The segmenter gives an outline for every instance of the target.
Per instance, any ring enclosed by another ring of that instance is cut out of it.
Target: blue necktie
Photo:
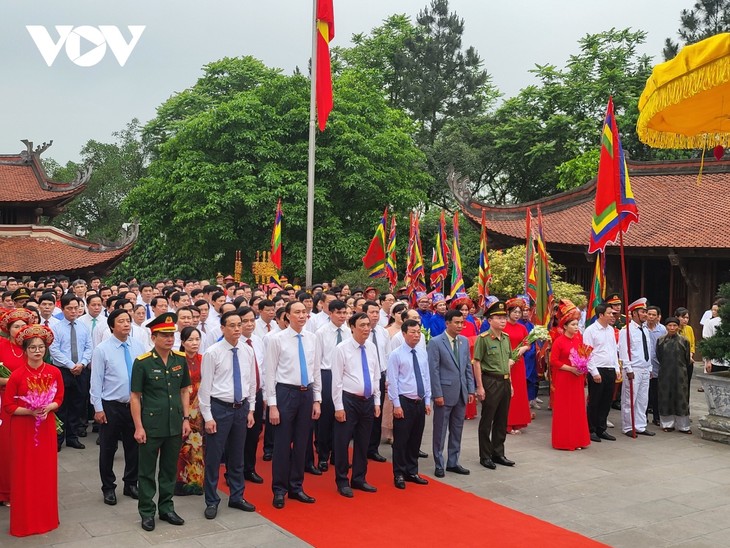
[[[337,331],[336,344],[340,344],[342,341],[342,330],[341,328],[337,328]]]
[[[124,355],[128,373],[129,378],[131,383],[131,377],[132,373],[133,361],[129,349],[129,343],[123,341],[122,346],[124,350]]]
[[[416,382],[417,390],[417,394],[420,399],[423,399],[425,396],[425,392],[423,380],[422,378],[416,351],[417,350],[413,349],[411,351],[413,359],[413,365]]]
[[[369,398],[372,394],[372,390],[371,377],[369,369],[368,364],[365,347],[364,345],[360,345],[361,353],[361,358],[363,374],[364,384],[364,397]]]
[[[150,304],[146,304],[146,318],[149,319],[151,318],[151,311]]]
[[[298,348],[300,365],[301,381],[301,386],[308,386],[309,383],[308,378],[307,368],[306,357],[303,344],[303,338],[302,334],[297,334],[298,342]]]
[[[241,403],[243,398],[242,392],[241,377],[241,373],[239,359],[237,353],[237,347],[233,347],[231,350],[233,353],[233,367],[234,403]]]

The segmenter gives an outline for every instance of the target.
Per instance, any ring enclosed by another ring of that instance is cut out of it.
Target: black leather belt
[[[482,374],[489,377],[502,380],[506,380],[510,379],[510,375],[508,374],[502,374],[484,371],[482,371]]]
[[[103,405],[104,404],[111,404],[121,406],[125,406],[123,407],[129,408],[130,404],[130,402],[124,402],[113,400],[102,400]]]
[[[343,390],[343,394],[351,398],[362,401],[369,401],[373,399],[374,395],[371,395],[371,396],[367,398],[363,396],[354,394]]]
[[[296,385],[281,383],[277,383],[277,386],[281,386],[292,390],[303,391],[308,391],[311,385],[304,386],[302,385]]]
[[[210,398],[211,401],[226,407],[229,407],[234,409],[238,409],[242,407],[243,407],[243,402],[239,403],[234,403],[226,402],[217,398],[213,397]]]

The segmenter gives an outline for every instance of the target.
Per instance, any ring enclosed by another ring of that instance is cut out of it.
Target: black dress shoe
[[[284,508],[285,503],[285,499],[283,494],[275,494],[273,498],[273,504],[274,508],[280,509]]]
[[[69,441],[66,442],[66,446],[69,447],[77,449],[85,449],[85,445],[81,443],[77,440],[74,440],[69,442]]]
[[[369,453],[366,458],[373,460],[377,462],[386,462],[387,459],[383,456],[377,452],[373,453]]]
[[[404,489],[406,488],[404,476],[395,476],[394,479],[394,484],[396,488],[400,489]]]
[[[244,475],[244,479],[251,482],[256,484],[260,484],[264,483],[264,481],[262,477],[254,471],[250,471],[252,472],[246,472]]]
[[[78,438],[79,437],[87,437],[88,434],[86,430],[82,430],[77,433]]]
[[[341,486],[343,487],[338,487],[338,493],[343,496],[347,498],[353,498],[354,494],[352,488],[348,486]]]
[[[173,510],[172,512],[164,513],[159,515],[160,519],[169,523],[172,525],[180,526],[185,523],[184,519],[178,515]]]
[[[316,467],[312,465],[305,467],[305,472],[309,473],[313,475],[320,476],[322,475],[322,471],[321,471]]]
[[[510,467],[515,465],[515,462],[510,460],[503,456],[493,456],[492,459],[493,462],[504,466],[510,466]]]
[[[600,439],[599,438],[599,442],[601,439],[609,441],[616,441],[616,439],[613,435],[606,433],[608,432],[603,432],[598,435]]]
[[[310,504],[314,503],[316,499],[308,495],[302,491],[296,492],[298,493],[289,492],[289,498],[304,503]]]
[[[421,458],[428,458],[429,455],[426,453],[420,450],[419,451],[418,457]]]
[[[639,435],[648,436],[655,436],[656,434],[655,432],[647,430],[643,430],[645,431],[637,431],[638,436]]]
[[[272,459],[272,454],[270,453],[264,453],[262,459],[264,461],[271,461]]]
[[[485,467],[492,470],[496,469],[496,466],[493,461],[489,458],[481,458],[480,460],[480,464]]]
[[[445,472],[443,468],[435,468],[435,472],[434,473],[435,477],[440,478],[444,478],[445,476]]]
[[[659,419],[655,419],[651,422],[656,426],[660,426],[660,421]]]
[[[146,531],[153,531],[155,528],[155,521],[154,516],[150,516],[144,517],[144,515],[141,519],[141,524],[142,528]]]
[[[625,435],[628,437],[632,438],[634,437],[632,432],[630,431],[626,432],[624,432],[624,436]],[[636,433],[638,434],[638,430]]]
[[[405,481],[415,483],[421,485],[426,485],[428,484],[428,480],[416,474],[413,475],[408,475],[404,477]]]
[[[228,501],[228,507],[238,509],[247,512],[255,512],[255,506],[251,503],[245,500],[244,498],[239,501]]]
[[[117,504],[117,500],[115,492],[112,490],[103,493],[103,499],[105,504],[110,505],[115,505]]]
[[[352,483],[351,486],[354,490],[355,489],[370,493],[374,493],[377,492],[377,488],[373,486],[366,482],[362,482],[364,483]]]
[[[329,468],[328,462],[325,459],[324,461],[320,461],[318,464],[318,469],[322,472],[327,472]]]
[[[598,433],[592,432],[590,434],[590,440],[593,442],[599,443],[601,442],[601,438]]]
[[[131,485],[131,484],[124,487],[123,494],[132,498],[133,499],[137,500],[139,497],[138,487],[135,485]]]
[[[217,515],[217,506],[215,505],[208,505],[205,510],[204,513],[204,517],[207,519],[214,519]]]
[[[446,468],[447,471],[462,475],[469,475],[471,471],[465,468],[460,465],[456,465],[456,466]]]

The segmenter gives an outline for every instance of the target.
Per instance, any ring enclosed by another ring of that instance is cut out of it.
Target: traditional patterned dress
[[[191,432],[182,445],[178,462],[177,475],[175,490],[175,496],[188,495],[203,495],[204,464],[203,456],[204,452],[203,440],[204,436],[204,420],[199,411],[199,404],[197,395],[201,379],[201,368],[202,356],[198,354],[192,359],[186,356],[191,381],[189,413],[191,418],[190,423]]]
[[[682,335],[665,335],[658,340],[656,352],[659,363],[658,390],[658,403],[660,419],[663,428],[670,428],[675,426],[675,419],[677,428],[685,431],[689,429],[689,381],[687,371],[687,365],[690,361],[690,344]]]
[[[512,385],[514,393],[511,399],[507,424],[508,426],[508,431],[521,429],[527,426],[531,421],[531,415],[527,393],[527,383],[524,359],[521,357],[514,364],[511,369],[511,375]],[[504,331],[509,337],[512,350],[516,349],[528,334],[527,329],[521,324],[508,321],[505,326]]]

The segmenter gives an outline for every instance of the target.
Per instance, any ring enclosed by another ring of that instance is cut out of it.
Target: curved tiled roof
[[[701,180],[698,184],[699,160],[653,163],[629,162],[629,169],[632,187],[639,211],[639,222],[632,225],[624,236],[624,246],[630,248],[670,247],[675,248],[730,248],[727,230],[721,230],[718,223],[724,222],[730,210],[730,161],[706,160]],[[596,186],[596,179],[576,189],[532,202],[509,206],[491,206],[472,199],[464,193],[464,187],[454,189],[454,181],[449,181],[464,212],[476,223],[480,223],[482,209],[486,210],[488,232],[524,241],[526,208],[531,207],[534,215],[537,205],[542,211],[544,236],[547,243],[588,247]]]
[[[0,272],[14,274],[57,273],[87,269],[109,268],[123,257],[132,247],[136,238],[136,228],[131,231],[123,242],[118,245],[106,246],[75,237],[54,227],[31,225],[0,225]]]

